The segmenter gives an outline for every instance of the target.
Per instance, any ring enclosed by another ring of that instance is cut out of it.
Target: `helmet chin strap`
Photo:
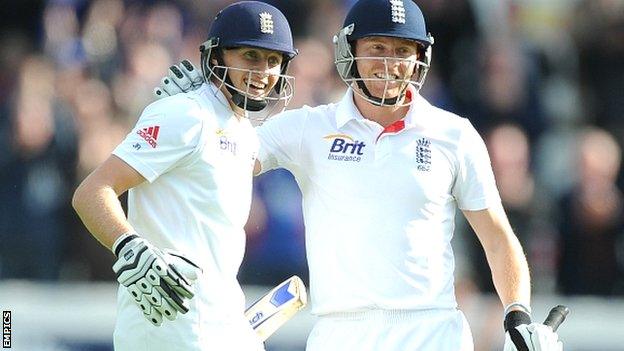
[[[236,90],[232,88],[233,84],[229,76],[225,70],[221,68],[213,68],[216,74],[221,76],[220,78],[224,80],[226,88],[231,95],[233,103],[238,107],[244,110],[252,112],[257,112],[262,110],[268,105],[268,101],[264,99],[257,100],[251,99],[240,93]],[[222,56],[221,51],[215,52],[215,57],[217,61],[217,65],[221,66],[225,66]]]
[[[389,105],[395,105],[397,102],[399,96],[393,98],[385,99],[373,96],[368,89],[363,81],[355,64],[353,64],[353,70],[352,74],[355,79],[356,77],[356,84],[369,99],[373,101],[374,104],[378,106]]]
[[[247,97],[239,93],[235,90],[231,88],[226,85],[226,87],[232,96],[232,102],[238,107],[245,110],[252,112],[257,112],[262,110],[268,105],[268,101],[264,99],[260,100],[254,100]]]

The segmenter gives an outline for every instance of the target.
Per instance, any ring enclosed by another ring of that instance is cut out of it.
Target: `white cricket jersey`
[[[374,309],[423,309],[456,307],[453,283],[454,259],[451,245],[456,207],[466,210],[485,209],[500,201],[484,142],[468,120],[432,106],[417,93],[405,118],[386,128],[361,116],[353,102],[353,94],[350,89],[339,103],[287,111],[269,120],[257,130],[261,145],[259,157],[263,171],[281,167],[292,172],[302,192],[313,313],[317,314]]]
[[[240,120],[235,117],[223,95],[211,85],[204,84],[199,90],[158,100],[145,108],[135,127],[113,153],[141,174],[148,181],[128,191],[128,220],[139,234],[161,249],[173,249],[192,259],[203,269],[203,273],[196,283],[196,295],[191,301],[191,311],[172,322],[165,319],[161,327],[155,328],[145,320],[124,288],[119,289],[119,313],[116,334],[135,333],[127,330],[140,326],[160,334],[177,329],[182,335],[186,333],[209,334],[201,329],[205,324],[225,323],[229,320],[242,319],[245,305],[242,290],[236,278],[244,253],[245,235],[243,228],[248,218],[252,193],[252,172],[258,148],[258,140],[254,129],[246,117]],[[177,340],[175,348],[196,349]],[[171,349],[164,341],[162,348]]]

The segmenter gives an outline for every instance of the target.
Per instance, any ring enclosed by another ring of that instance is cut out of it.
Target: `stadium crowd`
[[[422,92],[432,103],[469,118],[486,140],[503,202],[531,265],[535,293],[614,295],[624,296],[624,203],[621,153],[624,137],[624,4],[619,0],[498,1],[496,7],[483,0],[419,0],[435,40],[432,67]],[[153,101],[152,92],[169,65],[187,57],[199,64],[198,44],[205,40],[207,25],[218,9],[232,1],[191,1],[56,0],[36,3],[34,11],[13,14],[2,26],[0,54],[0,279],[24,279],[50,281],[112,280],[112,257],[85,231],[71,208],[70,197],[77,184],[108,156],[134,124],[144,106]],[[243,284],[272,284],[294,273],[306,277],[301,197],[291,175],[279,170],[255,179],[253,208],[247,227],[248,241],[246,257],[240,275]],[[331,39],[352,1],[318,0],[275,0],[270,2],[284,11],[292,25],[299,54],[289,71],[296,77],[296,93],[290,107],[338,101],[343,87],[334,69]],[[469,291],[493,292],[487,264],[474,235],[460,222],[454,239],[460,295]]]

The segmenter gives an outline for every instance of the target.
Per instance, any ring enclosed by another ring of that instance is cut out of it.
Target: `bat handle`
[[[558,328],[565,320],[570,311],[568,307],[561,305],[559,305],[553,308],[552,308],[544,322],[544,325],[550,326],[554,330],[552,331],[557,331]]]

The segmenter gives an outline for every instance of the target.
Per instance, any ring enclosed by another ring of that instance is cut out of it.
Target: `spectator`
[[[603,128],[615,131],[619,138],[624,134],[624,125],[622,121],[624,110],[624,68],[622,61],[624,54],[624,2],[611,0],[583,0],[577,5],[575,17],[572,21],[575,25],[572,29],[578,49],[579,65],[581,76],[580,80],[585,91],[584,100],[587,115],[594,116],[592,123]]]
[[[613,136],[604,130],[589,128],[581,133],[578,143],[577,156],[578,181],[574,188],[560,200],[559,230],[562,252],[559,268],[558,281],[559,289],[562,293],[571,295],[584,294],[607,295],[624,294],[623,268],[618,265],[618,253],[621,259],[622,252],[618,252],[618,246],[624,239],[624,198],[622,193],[617,187],[615,183],[621,160],[621,151]]]
[[[531,264],[532,278],[535,283],[534,289],[539,292],[551,290],[555,263],[555,241],[554,230],[547,224],[544,214],[544,202],[537,190],[537,184],[531,169],[531,150],[527,135],[519,126],[512,124],[500,124],[487,133],[486,142],[490,154],[492,165],[500,195],[509,220],[525,250]],[[469,254],[471,265],[475,271],[473,275],[477,285],[482,292],[494,293],[494,287],[489,276],[489,271],[483,251],[476,240],[471,240],[475,235],[461,235]]]
[[[2,194],[3,222],[0,233],[0,278],[20,278],[54,280],[59,277],[64,247],[64,239],[69,227],[69,199],[75,179],[77,142],[71,113],[56,98],[54,92],[55,70],[45,58],[38,56],[30,56],[25,59],[19,73],[17,91],[10,105],[11,144],[8,151],[8,164],[2,166],[3,190]]]

